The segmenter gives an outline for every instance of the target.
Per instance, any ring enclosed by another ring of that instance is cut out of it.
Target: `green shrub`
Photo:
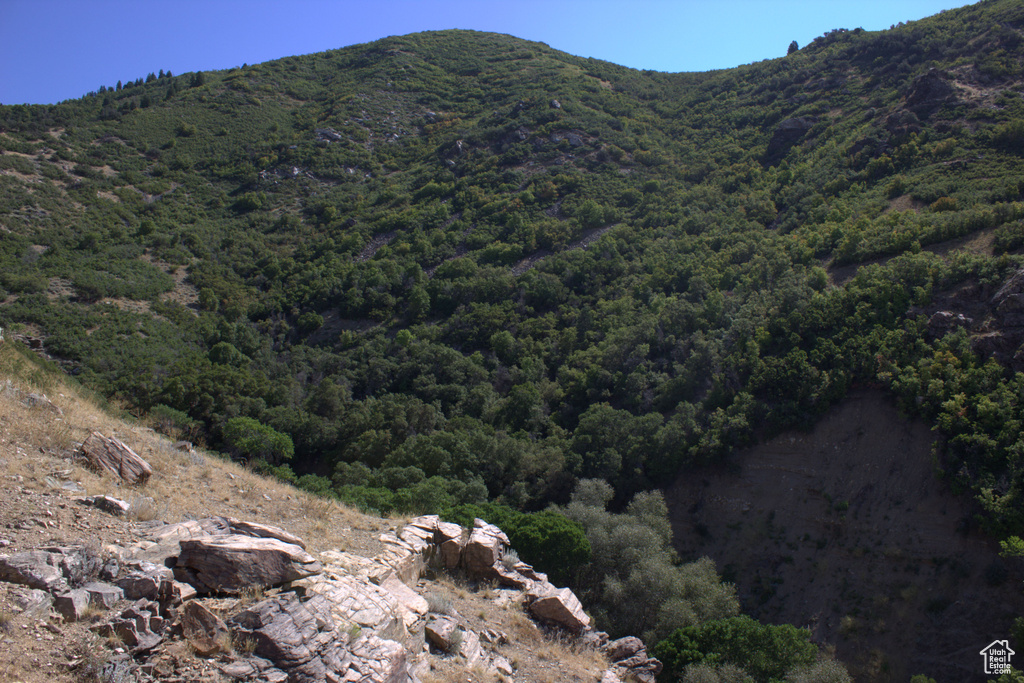
[[[259,458],[272,465],[280,464],[284,460],[290,460],[294,453],[294,445],[291,437],[253,419],[245,417],[238,417],[229,419],[223,428],[223,439],[229,453],[235,457],[248,461]]]
[[[239,366],[246,362],[247,358],[236,348],[228,342],[222,341],[214,345],[209,352],[210,361],[216,364],[223,365]]]
[[[810,642],[810,632],[787,624],[779,626],[761,624],[747,616],[743,615],[678,629],[654,646],[653,653],[664,665],[663,680],[674,680],[681,676],[687,666],[693,664],[732,664],[742,668],[758,683],[770,683],[781,679],[797,667],[814,664],[818,654],[817,647]]]
[[[597,617],[601,628],[618,637],[631,634],[650,642],[663,638],[676,628],[736,615],[739,607],[733,586],[721,583],[712,561],[707,558],[679,566],[671,541],[671,528],[664,499],[660,492],[645,492],[637,494],[623,513],[609,512],[606,507],[613,497],[612,488],[602,480],[580,480],[565,511],[567,517],[581,524],[591,547],[591,561],[579,571],[571,585]]]
[[[264,192],[245,192],[234,204],[234,208],[240,212],[247,212],[259,210],[266,205],[267,198]]]
[[[1024,151],[1024,120],[1020,119],[1015,120],[999,125],[993,130],[992,137],[992,144],[996,147],[1011,152],[1020,152]]]
[[[36,293],[45,291],[48,287],[49,281],[42,273],[0,273],[0,286],[12,293]]]
[[[300,332],[307,334],[314,332],[322,327],[325,319],[319,314],[314,312],[306,312],[299,316],[297,322],[297,326]]]
[[[189,438],[194,438],[199,424],[184,412],[162,404],[158,404],[149,411],[149,418],[155,430],[174,439]]]

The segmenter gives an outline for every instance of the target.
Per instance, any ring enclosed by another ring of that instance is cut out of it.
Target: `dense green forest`
[[[138,414],[154,413],[168,429],[299,478],[302,485],[382,510],[422,511],[447,500],[498,500],[526,510],[565,501],[579,478],[605,478],[620,504],[680,471],[787,427],[808,425],[855,383],[883,383],[942,429],[944,471],[959,486],[976,492],[996,529],[1020,531],[1020,386],[1013,353],[980,352],[970,325],[929,326],[929,315],[968,285],[991,294],[1018,269],[1024,237],[1024,102],[1020,99],[1022,9],[1014,2],[987,2],[882,32],[835,30],[783,58],[704,75],[639,72],[500,35],[456,31],[420,34],[221,72],[151,75],[53,106],[0,107],[3,325],[38,334],[71,371]],[[928,246],[983,232],[993,251],[935,252]]]
[[[837,29],[781,58],[699,75],[636,71],[502,35],[460,31],[417,34],[218,72],[148,74],[53,106],[0,106],[0,323],[9,334],[37,337],[71,374],[170,435],[200,441],[309,489],[381,512],[441,512],[461,503],[498,504],[527,513],[570,502],[581,482],[607,481],[613,512],[690,468],[788,428],[809,426],[855,385],[886,387],[938,430],[937,468],[955,489],[977,500],[980,521],[1001,539],[1024,534],[1023,318],[1024,188],[1024,5],[1010,0],[990,0],[882,32]]]

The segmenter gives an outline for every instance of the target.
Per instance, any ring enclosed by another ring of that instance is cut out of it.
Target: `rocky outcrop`
[[[100,567],[99,558],[82,546],[45,548],[9,555],[0,555],[0,580],[25,585],[31,588],[47,591],[52,594],[64,593],[84,582],[88,578],[97,575]]]
[[[994,295],[991,303],[999,320],[1002,325],[1015,327],[1024,326],[1024,268],[1013,274]]]
[[[471,577],[488,579],[497,577],[497,571],[495,567],[501,560],[505,550],[509,547],[510,543],[506,535],[497,527],[477,518],[462,554],[462,564],[466,571]]]
[[[1010,276],[990,299],[984,312],[992,315],[971,339],[972,350],[984,358],[991,357],[1001,364],[1015,371],[1024,371],[1024,268]],[[937,333],[943,331],[931,324],[942,312],[938,312],[929,322],[929,331]],[[973,321],[961,315],[968,323]],[[978,321],[983,318],[976,313]]]
[[[453,610],[435,614],[417,588],[427,571],[459,570],[471,579],[509,587],[495,590],[506,609],[523,605],[539,621],[572,634],[579,647],[604,649],[608,635],[591,630],[591,621],[571,589],[554,587],[545,576],[511,554],[509,538],[497,527],[477,518],[468,530],[432,515],[413,519],[395,533],[381,536],[382,552],[369,558],[334,549],[315,557],[306,551],[303,540],[277,527],[218,516],[174,524],[140,523],[136,528],[143,540],[104,561],[81,547],[47,548],[0,557],[0,579],[26,585],[26,613],[49,610],[51,605],[69,621],[107,611],[108,616],[91,628],[102,636],[119,639],[128,650],[123,664],[153,675],[169,669],[173,651],[167,640],[184,640],[193,654],[218,660],[216,667],[225,675],[239,681],[377,681],[383,683],[416,683],[418,670],[426,670],[428,652],[458,657],[467,667],[480,667],[494,676],[514,676],[515,666],[495,649],[509,642],[508,635],[494,628],[480,630]],[[610,658],[620,660],[613,671],[645,681],[660,667],[634,638],[608,644]],[[239,595],[244,591],[258,595],[266,588],[256,604],[247,604]]]
[[[166,621],[161,615],[161,606],[153,601],[139,600],[96,628],[98,634],[105,637],[115,637],[132,649],[133,653],[138,654],[150,651],[163,641],[162,633],[167,625]]]
[[[383,588],[351,576],[325,573],[295,582],[293,586],[299,594],[305,598],[316,596],[324,600],[334,621],[346,628],[369,631],[381,637],[413,644],[413,640],[402,616],[398,599]]]
[[[202,656],[209,656],[222,652],[231,651],[231,633],[226,624],[214,613],[198,602],[193,600],[188,602],[183,608],[181,616],[181,623],[183,634],[188,641],[191,648],[198,654]]]
[[[229,620],[237,640],[251,642],[255,654],[271,661],[279,669],[288,675],[288,680],[303,683],[329,680],[348,681],[403,681],[408,679],[407,653],[401,644],[374,636],[351,635],[334,621],[331,603],[322,595],[314,594],[304,601],[295,593],[289,592],[254,605]]]
[[[932,68],[926,73],[915,78],[906,99],[906,106],[920,118],[925,119],[943,105],[955,101],[955,91],[948,79],[948,75],[938,69]]]
[[[152,467],[128,446],[114,437],[107,437],[97,432],[93,432],[91,436],[87,438],[78,451],[78,455],[83,458],[95,469],[111,472],[129,484],[143,484],[153,473]]]
[[[929,318],[928,325],[928,329],[929,333],[935,336],[942,336],[952,329],[960,327],[969,328],[973,321],[961,313],[956,313],[949,311],[938,311]]]
[[[766,149],[764,161],[766,165],[773,165],[779,162],[789,149],[806,135],[817,122],[817,117],[807,116],[786,119],[780,122],[776,127]]]
[[[643,683],[653,683],[663,667],[660,661],[648,656],[645,645],[640,639],[632,636],[628,636],[608,643],[603,649],[613,664],[611,671],[618,680],[633,680]]]

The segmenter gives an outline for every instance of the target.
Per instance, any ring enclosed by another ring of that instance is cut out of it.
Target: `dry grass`
[[[464,576],[460,574],[445,574],[437,577],[435,583],[443,589],[443,593],[447,594],[450,599],[454,598],[461,601],[467,600],[471,594],[471,588],[466,581]]]
[[[76,662],[73,671],[76,680],[85,683],[98,682],[102,680],[103,669],[109,660],[109,651],[105,646],[103,640],[86,630],[78,636],[72,644],[70,654],[74,657],[72,661]]]
[[[424,683],[500,683],[507,679],[488,671],[482,666],[467,667],[465,661],[457,658],[446,658],[432,661],[432,669],[419,678]]]
[[[255,585],[243,586],[239,594],[239,606],[245,607],[261,601],[265,596],[265,589],[263,586]]]
[[[1,465],[9,476],[19,476],[39,489],[47,489],[45,478],[55,472],[63,473],[59,480],[78,481],[89,495],[109,495],[132,502],[129,519],[136,522],[157,519],[174,522],[217,515],[256,519],[284,527],[303,538],[312,552],[354,544],[359,552],[378,548],[377,534],[387,526],[381,519],[369,518],[334,501],[326,500],[255,473],[215,453],[178,451],[168,439],[138,422],[127,422],[102,410],[90,393],[43,366],[9,342],[0,343],[0,433]],[[155,474],[143,485],[129,486],[110,474],[93,471],[72,458],[79,445],[94,431],[118,437],[151,465]],[[46,406],[28,407],[22,400],[28,393],[44,393],[63,413],[62,417]],[[367,531],[360,540],[352,541],[354,529]]]
[[[441,614],[451,614],[452,610],[452,602],[446,591],[429,591],[423,596],[427,602],[429,612]]]
[[[153,498],[148,496],[137,495],[131,500],[126,516],[130,521],[149,521],[157,519],[162,516]]]
[[[14,627],[14,615],[5,608],[0,607],[0,632],[5,633],[11,631]]]
[[[254,637],[243,635],[237,635],[232,638],[230,645],[226,651],[232,651],[241,656],[251,655],[256,650],[256,641]]]

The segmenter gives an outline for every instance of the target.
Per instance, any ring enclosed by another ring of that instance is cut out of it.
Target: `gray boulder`
[[[42,618],[48,613],[54,602],[53,596],[44,590],[28,588],[11,588],[10,595],[15,610],[28,617],[34,619]]]
[[[474,519],[474,527],[462,552],[463,565],[470,576],[476,578],[498,578],[494,565],[499,562],[505,550],[510,544],[508,537],[497,527],[487,523],[480,519]]]
[[[59,595],[54,598],[54,608],[59,613],[68,621],[77,621],[83,618],[89,609],[90,606],[89,595],[84,589],[75,589]]]
[[[83,458],[95,469],[108,471],[130,484],[143,483],[152,475],[153,471],[151,466],[128,446],[115,437],[107,437],[95,431],[82,445],[79,450],[78,455]]]
[[[180,541],[181,551],[174,570],[177,579],[191,584],[198,590],[205,593],[228,592],[237,592],[246,587],[257,586],[267,587],[275,586],[322,572],[322,567],[318,561],[298,546],[272,538],[258,538],[234,535]]]

